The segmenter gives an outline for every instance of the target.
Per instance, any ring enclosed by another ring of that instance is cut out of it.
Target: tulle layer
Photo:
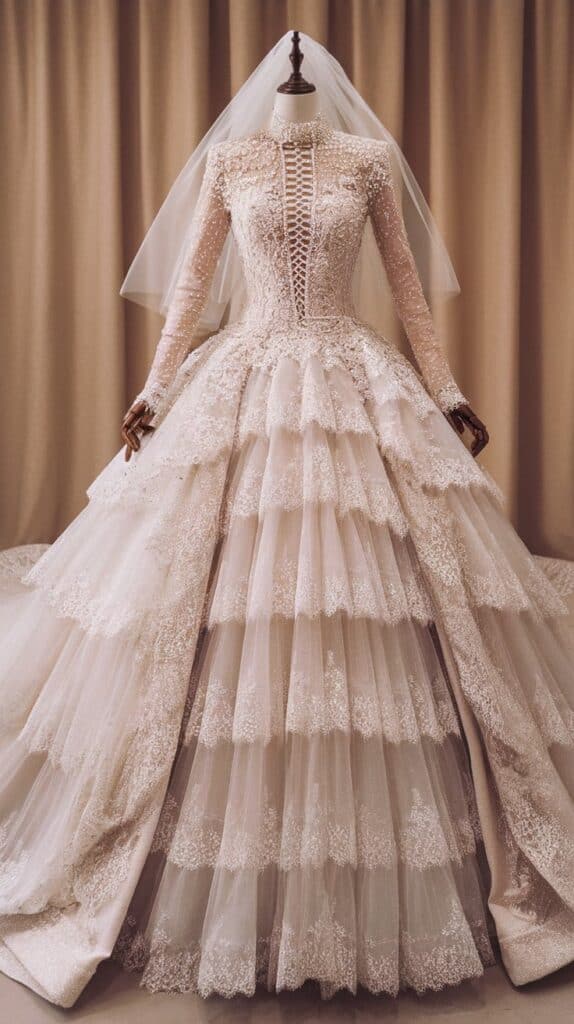
[[[168,864],[146,926],[139,925],[137,916],[130,913],[113,953],[126,968],[143,972],[142,984],[152,991],[196,991],[205,997],[215,992],[230,997],[237,993],[252,995],[258,983],[273,991],[298,988],[311,978],[319,982],[322,998],[330,998],[339,988],[355,992],[360,985],[372,991],[396,995],[400,988],[413,988],[420,993],[481,975],[485,966],[494,962],[485,903],[486,884],[475,857],[469,857],[459,866],[451,864],[421,872],[414,869],[358,868],[330,863],[323,869],[303,868],[285,872],[273,866],[262,872],[197,871],[187,874]],[[169,891],[169,905],[162,889]]]
[[[207,866],[233,871],[262,870],[273,863],[288,871],[297,867],[322,867],[329,861],[374,869],[403,863],[422,871],[452,861],[459,863],[475,849],[480,832],[470,777],[460,738],[450,736],[440,745],[427,738],[411,744],[387,744],[380,735],[370,738],[333,732],[325,735],[279,737],[269,743],[219,744],[216,749],[194,744],[181,750],[153,847],[164,852],[169,862],[191,872]]]
[[[248,621],[280,614],[285,617],[330,615],[343,611],[352,617],[370,617],[389,624],[409,618],[423,622],[435,618],[437,598],[470,609],[486,606],[515,611],[532,610],[544,617],[567,614],[567,606],[505,519],[494,498],[482,490],[450,488],[443,492],[426,493],[394,473],[387,478],[404,523],[378,523],[359,511],[340,516],[331,502],[309,503],[291,510],[271,506],[260,515],[234,513],[224,524],[225,487],[232,489],[242,473],[230,474],[225,457],[215,464],[194,467],[165,486],[163,507],[89,504],[61,538],[48,550],[25,579],[43,590],[60,615],[77,619],[89,633],[112,636],[126,630],[150,646],[167,631],[182,607],[190,618],[206,613],[210,625],[229,620]],[[211,569],[219,540],[215,581],[206,610],[202,603],[205,573]]]
[[[214,749],[221,743],[267,742],[290,733],[312,736],[336,731],[383,738],[387,743],[416,742],[426,736],[441,744],[447,735],[459,733],[459,724],[429,630],[409,621],[393,626],[339,616],[311,620],[301,617],[294,623],[280,619],[219,625],[203,637],[194,671],[192,705],[185,732],[186,740]],[[167,665],[158,682],[152,655],[144,656],[121,638],[91,637],[69,620],[57,619],[39,594],[13,626],[4,648],[4,662],[13,682],[3,704],[3,721],[26,751],[43,753],[64,771],[97,775],[102,786],[124,782],[126,805],[149,785],[165,760],[157,758],[157,750],[172,747],[180,731],[187,663],[191,664],[193,645],[180,655],[181,669],[173,681],[170,704],[161,684],[170,678]],[[571,638],[567,626],[483,609],[478,620],[486,653],[500,674],[499,713],[512,714],[513,730],[527,737],[533,731],[548,746],[574,744],[574,715],[570,695],[571,662],[566,653]],[[130,777],[121,765],[129,756],[138,760],[138,774]],[[37,643],[30,649],[29,630],[33,624]]]
[[[572,697],[572,648],[574,644],[574,631],[570,622],[561,618],[543,621],[526,613],[519,615],[483,607],[477,613],[477,625],[483,639],[484,647],[503,685],[499,695],[499,706],[512,715],[512,734],[509,727],[504,738],[510,747],[513,733],[521,733],[526,741],[531,737],[540,738],[556,758],[560,756],[554,745],[570,748],[574,745],[574,705]],[[574,787],[574,763],[570,769],[570,781]],[[476,687],[480,686],[480,677],[477,673]],[[566,760],[560,770],[566,770]],[[468,695],[472,699],[473,693],[470,688]],[[571,762],[572,755],[569,749],[568,757]],[[530,751],[535,756],[535,746]],[[481,705],[477,698],[476,707]]]
[[[90,502],[24,578],[24,584],[42,590],[59,615],[76,620],[89,634],[112,637],[124,632],[131,634],[143,650],[163,642],[167,652],[180,642],[177,632],[201,617],[206,585],[219,533],[219,521],[227,470],[227,461],[223,456],[219,461],[205,466],[194,466],[181,477],[174,473],[165,488],[163,507],[111,505],[103,507],[95,502]]]
[[[303,733],[309,722],[294,722],[303,732],[259,739],[252,733],[241,741],[226,738],[217,707],[217,679],[209,678],[208,694],[218,734],[215,745],[202,742],[202,698],[192,702],[188,728],[155,838],[155,847],[169,849],[169,859],[190,869],[203,866],[263,868],[274,861],[283,866],[318,865],[328,860],[375,866],[401,861],[421,869],[461,858],[474,849],[479,832],[470,779],[459,747],[452,746],[458,723],[444,681],[425,682],[433,672],[431,646],[421,631],[418,655],[407,650],[415,635],[394,638],[396,668],[420,677],[402,681],[411,706],[398,709],[386,698],[387,717],[394,712],[394,725],[411,732],[411,741],[388,744],[380,732],[367,738],[357,729],[351,739],[333,720],[326,723],[330,731]],[[9,646],[14,666],[21,666],[4,715],[13,739],[2,751],[3,801],[13,808],[5,826],[0,914],[40,912],[49,903],[60,905],[78,898],[102,900],[129,863],[133,825],[145,802],[154,817],[153,791],[167,782],[183,712],[182,692],[169,695],[150,686],[150,668],[119,638],[90,637],[69,620],[57,620],[36,594],[35,604],[26,609],[37,627],[34,654],[29,648],[29,621],[19,616]],[[237,649],[223,643],[219,657],[233,656],[229,671],[237,671]],[[423,738],[425,713],[441,742]],[[260,687],[262,707],[273,683],[264,678]],[[334,693],[325,693],[326,710],[333,710]],[[44,845],[46,820],[50,820],[50,844]],[[258,642],[252,649],[261,662],[264,648]],[[392,680],[398,693],[401,688],[397,674]]]
[[[156,419],[162,426],[162,445],[155,445],[156,437],[148,437],[144,446],[146,459],[138,458],[126,467],[118,456],[93,483],[89,495],[112,498],[139,485],[137,481],[150,480],[165,466],[188,466],[197,462],[210,462],[236,443],[242,445],[250,434],[265,436],[278,427],[300,434],[313,421],[327,431],[337,433],[357,432],[377,437],[377,425],[369,408],[405,401],[421,419],[437,410],[410,363],[391,345],[365,326],[348,321],[349,335],[331,340],[328,325],[321,323],[303,333],[293,330],[280,337],[280,325],[275,325],[258,339],[254,325],[238,325],[223,331],[189,356]]]
[[[223,537],[223,552],[208,623],[280,614],[286,616],[345,613],[394,623],[410,617],[424,622],[433,616],[434,588],[451,589],[454,605],[488,606],[513,610],[533,609],[544,615],[564,614],[568,609],[503,518],[495,489],[428,396],[407,361],[389,354],[385,343],[360,334],[357,362],[328,356],[328,345],[300,361],[285,353],[269,367],[257,364],[243,334],[229,333],[189,365],[180,379],[178,397],[159,417],[160,427],[128,465],[120,452],[90,489],[91,504],[32,570],[26,582],[43,588],[60,614],[78,619],[86,630],[112,636],[126,629],[152,645],[183,602],[197,613],[198,561],[203,577],[205,553],[213,553],[216,541]],[[107,586],[111,566],[115,585]]]
[[[204,639],[194,673],[194,700],[186,731],[187,738],[196,737],[206,746],[215,746],[221,741],[245,742],[264,741],[290,732],[305,734],[354,731],[366,737],[381,735],[390,743],[418,741],[423,735],[441,743],[447,734],[459,731],[452,698],[429,630],[412,621],[390,626],[368,620],[350,620],[344,615],[312,620],[301,617],[294,624],[280,619],[242,624],[229,623],[215,627]],[[479,614],[478,626],[484,638],[484,652],[499,672],[499,706],[513,713],[515,727],[526,735],[534,728],[548,746],[554,743],[570,746],[574,743],[574,716],[570,695],[571,662],[566,654],[571,637],[567,625],[540,622],[533,618],[483,610]],[[478,672],[474,686],[481,687]]]
[[[389,474],[378,447],[372,436],[352,434],[330,434],[316,424],[311,424],[301,433],[295,434],[278,427],[270,437],[250,437],[230,461],[228,489],[225,504],[225,522],[236,516],[255,516],[261,519],[272,509],[297,510],[305,505],[330,504],[340,518],[355,512],[378,524],[387,524],[397,535],[405,535],[408,527]]]
[[[571,803],[574,724],[571,695],[571,637],[562,618],[566,605],[502,516],[496,490],[427,395],[410,365],[367,330],[354,325],[346,341],[318,333],[253,337],[245,325],[223,332],[190,358],[142,451],[126,466],[121,452],[90,489],[90,505],[26,575],[16,598],[0,604],[6,742],[0,756],[6,895],[0,914],[79,913],[89,930],[100,912],[134,900],[118,950],[152,988],[251,993],[258,978],[274,988],[295,987],[314,976],[326,993],[363,984],[375,991],[435,988],[479,974],[491,957],[475,790],[460,729],[464,707],[479,731],[504,839],[506,915],[514,927],[513,892],[549,892],[562,909],[574,906]]]
[[[172,652],[171,660],[163,652],[145,651],[133,640],[89,634],[73,620],[57,616],[40,591],[32,592],[9,578],[0,589],[1,674],[4,680],[0,756],[0,934],[13,928],[15,914],[26,932],[26,915],[48,913],[47,926],[66,907],[74,906],[86,918],[75,943],[79,951],[92,918],[130,876],[135,887],[134,870],[151,843],[176,752],[197,636],[187,635],[187,647]]]
[[[138,657],[134,646],[126,644],[125,638],[108,638],[89,635],[70,619],[56,617],[40,593],[24,593],[11,601],[12,622],[9,627],[0,613],[0,625],[7,627],[3,631],[3,666],[13,682],[11,688],[3,697],[3,723],[29,752],[45,752],[49,759],[67,772],[76,772],[83,767],[105,774],[113,753],[133,735],[148,695],[150,658]],[[32,630],[35,643],[29,643]]]
[[[270,510],[260,523],[255,517],[234,519],[224,541],[208,609],[209,625],[229,620],[250,621],[279,615],[293,619],[299,615],[314,617],[322,613],[328,615],[343,611],[352,617],[371,617],[390,624],[411,617],[425,622],[432,617],[432,606],[425,591],[414,548],[394,536],[387,528],[372,525],[359,515],[350,515],[338,521],[331,505],[313,505],[297,511]]]
[[[344,615],[312,619],[298,617],[294,623],[277,618],[243,624],[227,623],[212,629],[202,644],[201,656],[194,671],[194,700],[186,730],[188,740],[195,736],[205,746],[216,746],[220,741],[239,743],[265,741],[291,732],[305,734],[354,731],[366,737],[381,735],[389,742],[418,742],[423,734],[441,743],[449,732],[458,733],[458,723],[443,672],[428,629],[407,621],[391,628],[370,620],[350,620]]]
[[[272,439],[277,430],[302,435],[315,425],[320,434],[359,435],[377,445],[390,463],[409,465],[412,475],[422,487],[443,488],[453,485],[480,487],[500,496],[495,484],[468,454],[445,419],[424,390],[410,364],[396,352],[391,359],[383,341],[361,358],[375,359],[375,366],[361,365],[363,375],[375,374],[365,398],[357,384],[357,367],[325,366],[325,352],[310,356],[305,364],[288,355],[280,358],[269,371],[258,366],[246,339],[223,337],[208,359],[194,361],[182,374],[177,399],[156,418],[162,429],[144,439],[141,452],[126,465],[120,452],[87,491],[90,497],[101,501],[162,501],[163,480],[170,474],[194,465],[210,463],[255,437]]]
[[[249,621],[279,615],[287,617],[329,615],[344,611],[351,617],[369,617],[385,623],[396,623],[406,618],[429,621],[436,613],[424,569],[424,558],[436,565],[436,549],[443,550],[444,593],[454,581],[459,586],[463,601],[472,608],[484,605],[513,611],[534,610],[542,616],[566,614],[567,608],[488,494],[451,489],[425,503],[427,534],[414,543],[409,533],[405,538],[355,512],[339,519],[331,504],[306,505],[290,512],[271,507],[260,520],[253,516],[233,516],[224,537],[208,611],[210,625],[229,620]],[[414,503],[406,507],[407,516],[421,514]]]

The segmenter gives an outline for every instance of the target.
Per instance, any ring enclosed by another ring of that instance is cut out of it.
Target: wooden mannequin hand
[[[137,452],[140,448],[141,444],[139,433],[143,435],[152,432],[155,428],[149,424],[155,413],[148,404],[143,400],[136,400],[126,413],[122,421],[121,436],[126,445],[125,454],[125,460],[129,461],[133,452]]]
[[[456,431],[460,434],[464,433],[465,426],[467,426],[473,435],[474,439],[470,451],[474,458],[485,448],[489,441],[489,435],[486,427],[476,415],[468,404],[462,404],[445,414],[447,419]]]

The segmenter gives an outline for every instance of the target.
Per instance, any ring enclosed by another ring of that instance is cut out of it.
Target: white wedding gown
[[[292,127],[276,115],[270,129],[211,148],[188,253],[144,394],[157,411],[157,428],[128,465],[120,451],[90,488],[88,506],[49,549],[24,554],[19,572],[4,573],[0,617],[1,738],[0,745],[0,967],[54,1003],[72,1005],[102,959],[113,954],[151,989],[252,994],[258,981],[277,991],[318,979],[324,997],[342,987],[397,993],[399,988],[434,989],[479,975],[499,954],[517,985],[548,973],[574,958],[574,643],[563,599],[504,517],[496,489],[442,414],[463,400],[436,341],[391,182],[386,144],[334,132],[322,116]],[[393,294],[422,374],[354,314],[350,296],[352,272],[367,219],[371,219]],[[250,298],[243,317],[185,356],[230,226],[241,252]]]

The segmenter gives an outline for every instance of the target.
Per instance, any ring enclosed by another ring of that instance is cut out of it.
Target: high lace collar
[[[323,142],[331,135],[332,129],[320,110],[311,120],[303,121],[293,121],[285,118],[275,110],[273,111],[268,131],[272,137],[281,142],[302,146],[313,146]]]

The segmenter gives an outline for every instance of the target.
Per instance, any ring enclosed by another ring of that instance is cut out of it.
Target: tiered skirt
[[[105,955],[112,953],[150,989],[252,995],[258,982],[275,991],[317,980],[325,997],[342,988],[396,994],[400,988],[434,989],[479,975],[495,958],[494,946],[558,928],[552,964],[574,956],[573,648],[560,597],[505,519],[497,491],[426,393],[411,366],[369,329],[353,325],[343,337],[253,335],[245,325],[221,331],[187,361],[153,434],[128,466],[119,454],[91,487],[89,506],[9,593],[10,624],[0,667],[8,680],[5,740],[0,753],[6,880],[0,905],[1,967],[67,1006]],[[68,966],[42,968],[40,953],[48,945]],[[468,721],[480,739],[469,744]]]

